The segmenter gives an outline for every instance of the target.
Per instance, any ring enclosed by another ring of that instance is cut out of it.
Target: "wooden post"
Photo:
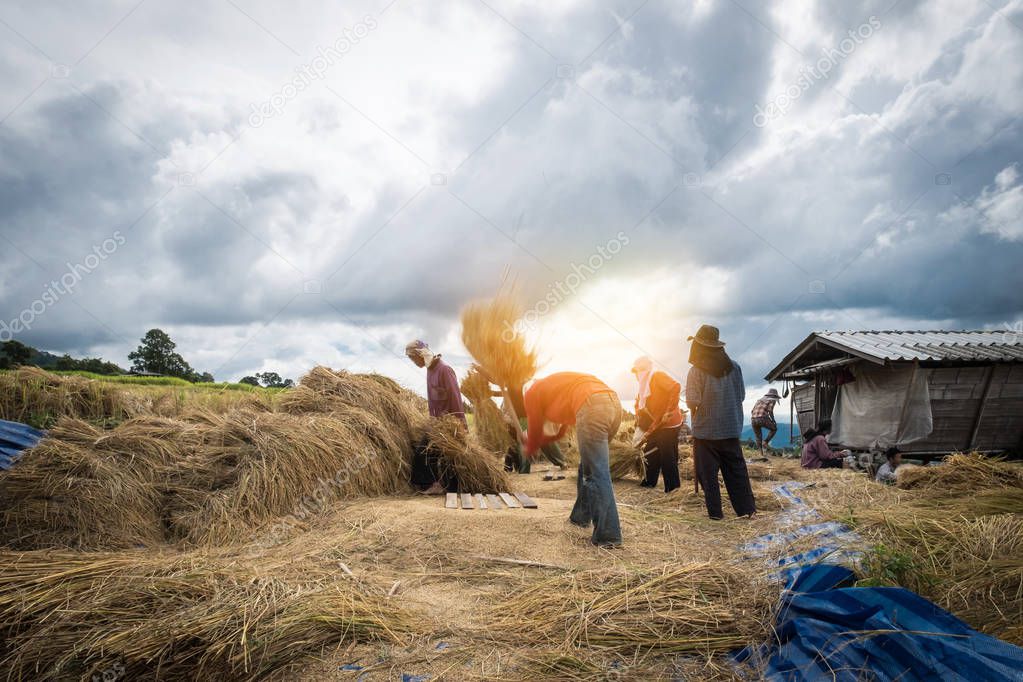
[[[995,364],[991,364],[988,368],[981,397],[971,430],[970,436],[966,446],[966,451],[972,451],[976,444],[979,431],[985,409],[987,404],[995,368]]]
[[[793,422],[794,418],[794,381],[793,384],[793,390],[788,390],[788,381],[787,379],[785,385],[790,403],[790,439],[788,445],[791,447],[794,437],[794,426]]]

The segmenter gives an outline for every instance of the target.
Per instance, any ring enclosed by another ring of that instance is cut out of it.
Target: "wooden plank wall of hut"
[[[989,450],[1017,449],[1023,436],[1023,365],[1001,363],[993,365],[965,367],[938,367],[930,370],[929,384],[934,430],[928,438],[907,445],[905,449],[910,452],[945,451],[951,452],[969,449],[973,431],[977,428],[976,447]],[[979,412],[986,390],[987,398],[983,413]],[[978,414],[981,418],[978,426]]]
[[[1001,364],[995,366],[986,406],[980,421],[977,436],[977,447],[983,449],[996,449],[1017,450],[1023,447],[1023,364]]]

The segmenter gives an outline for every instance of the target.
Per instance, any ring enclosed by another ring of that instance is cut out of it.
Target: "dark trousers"
[[[681,487],[678,463],[678,435],[681,427],[659,429],[653,432],[648,439],[645,451],[646,474],[643,483],[645,487],[656,487],[659,475],[663,473],[665,493]]]
[[[752,425],[758,449],[763,446],[769,446],[771,441],[777,433],[777,425],[775,422],[766,420],[753,420]],[[763,438],[763,429],[769,433]]]
[[[439,480],[448,492],[458,492],[458,480],[453,470],[442,462],[442,455],[434,448],[430,447],[425,439],[415,444],[410,479],[413,486],[420,489],[427,489]]]
[[[526,474],[531,473],[531,462],[525,455],[524,450],[519,441],[517,432],[513,427],[509,428],[514,442],[507,454],[505,460],[505,470]],[[565,465],[565,458],[556,442],[551,442],[541,447],[541,452],[553,465],[561,467]],[[525,433],[527,426],[527,419],[520,419],[521,430]]]
[[[718,477],[720,469],[734,511],[739,516],[749,515],[757,511],[745,461],[738,438],[710,440],[706,439],[694,439],[694,453],[699,481],[704,490],[708,515],[713,519],[721,519],[723,515]]]

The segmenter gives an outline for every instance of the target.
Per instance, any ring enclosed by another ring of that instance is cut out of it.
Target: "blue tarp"
[[[33,447],[44,436],[44,432],[22,423],[0,420],[0,469],[6,470],[12,465],[22,450]]]
[[[792,593],[785,599],[777,627],[777,642],[759,653],[767,660],[763,678],[774,681],[797,682],[813,680],[899,682],[933,680],[975,682],[1023,681],[1023,649],[976,631],[955,617],[924,598],[902,588],[839,588],[812,592]],[[812,585],[819,577],[816,568],[806,569],[803,586]],[[830,576],[824,579],[824,585],[834,580],[837,567],[821,566]],[[749,659],[751,651],[743,651],[738,659]]]
[[[760,536],[742,547],[749,556],[760,557],[802,538],[813,538],[817,547],[773,561],[780,569],[774,575],[786,584],[773,642],[755,649],[743,649],[734,659],[772,682],[800,682],[823,679],[838,682],[907,682],[936,680],[971,682],[1023,682],[1023,649],[978,632],[926,599],[902,588],[854,588],[855,573],[842,563],[854,563],[857,554],[847,548],[859,539],[849,528],[831,521],[804,525],[789,531]],[[775,493],[789,504],[781,518],[790,525],[820,516],[795,492],[807,485],[791,482],[776,486]]]

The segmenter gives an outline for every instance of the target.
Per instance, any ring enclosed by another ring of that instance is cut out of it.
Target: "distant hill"
[[[800,438],[798,426],[795,427],[793,433],[794,440],[789,443],[790,424],[786,423],[778,422],[778,431],[771,444],[777,447],[785,447],[798,443]],[[740,439],[742,441],[751,440],[755,441],[755,437],[752,426],[747,421],[744,426]]]
[[[45,351],[32,348],[33,355],[30,359],[28,364],[44,368],[50,368],[54,367],[61,356]]]

